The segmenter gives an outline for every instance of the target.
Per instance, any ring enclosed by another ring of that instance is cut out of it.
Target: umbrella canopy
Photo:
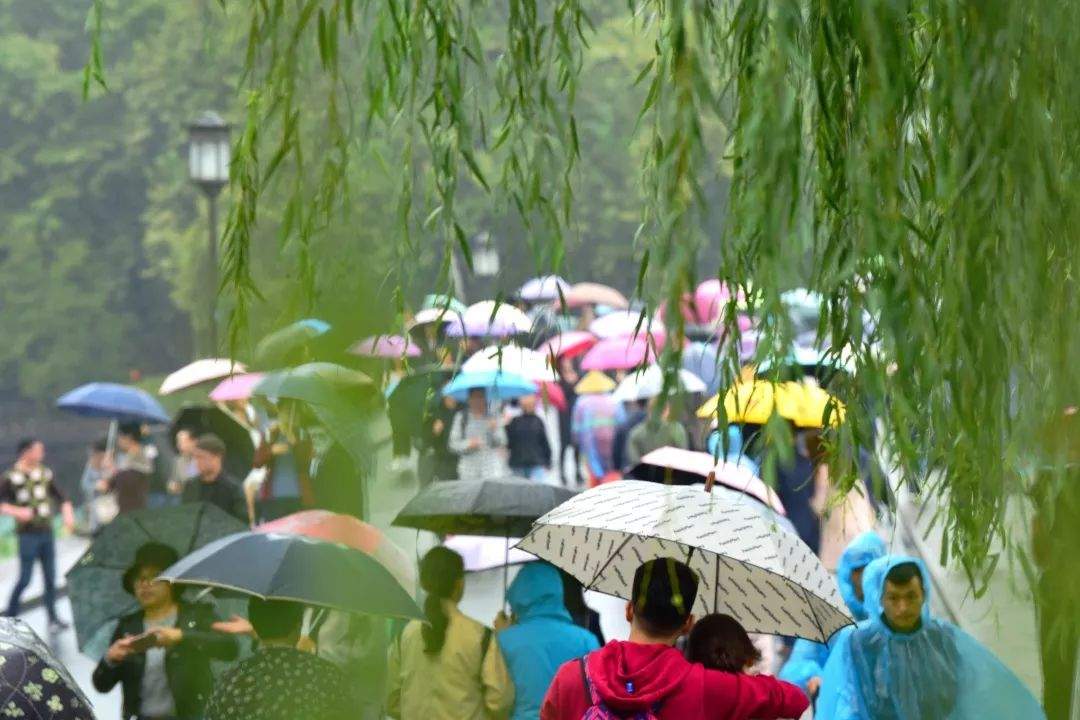
[[[597,318],[589,326],[588,331],[600,339],[624,338],[651,334],[655,337],[663,335],[665,331],[663,323],[657,320],[650,321],[648,317],[643,317],[641,312],[629,310],[617,310]]]
[[[580,367],[584,370],[629,370],[656,361],[656,351],[644,334],[632,338],[612,338],[600,341],[587,352],[582,359]]]
[[[574,390],[575,394],[580,395],[594,395],[611,393],[617,386],[614,380],[602,372],[594,370],[589,372],[575,385]]]
[[[168,395],[195,386],[246,372],[246,368],[243,364],[230,359],[218,358],[209,358],[194,361],[168,375],[163,382],[158,391],[160,395]]]
[[[567,331],[554,336],[540,345],[537,350],[546,356],[563,357],[573,358],[585,353],[600,340],[591,333],[584,331]]]
[[[220,539],[188,555],[163,572],[160,577],[176,584],[209,587],[225,592],[268,599],[284,600],[355,613],[422,620],[425,616],[410,595],[384,566],[368,554],[344,545],[294,534],[255,532],[238,532]]]
[[[466,402],[470,390],[477,389],[482,389],[486,391],[488,400],[497,402],[537,393],[538,389],[535,383],[517,374],[504,371],[494,371],[466,372],[460,373],[442,389],[442,394],[451,397],[460,402]]]
[[[787,386],[795,396],[798,409],[797,413],[793,420],[796,426],[802,428],[823,428],[827,424],[832,427],[836,427],[843,422],[846,412],[845,405],[819,386],[806,382],[804,383],[792,383]]]
[[[715,482],[749,496],[781,515],[786,514],[785,509],[777,494],[760,479],[746,468],[722,461],[718,462],[711,454],[686,450],[675,447],[665,446],[644,455],[638,464],[629,471],[628,477],[645,481],[684,485],[703,483],[713,474]]]
[[[625,309],[629,307],[629,303],[625,296],[616,289],[599,283],[583,282],[571,286],[563,295],[566,306],[570,308],[582,307],[588,305],[605,305],[615,309]]]
[[[238,423],[234,417],[215,406],[202,405],[186,407],[180,410],[175,417],[170,428],[170,437],[174,439],[178,430],[185,429],[197,436],[207,433],[215,434],[225,443],[226,451],[224,466],[226,472],[234,478],[243,479],[252,468],[256,446],[256,442],[249,430]]]
[[[465,361],[461,368],[461,372],[492,372],[505,371],[518,375],[534,382],[553,382],[558,380],[558,374],[549,364],[549,356],[538,351],[511,344],[503,346],[492,345],[475,353]]]
[[[663,389],[663,369],[658,365],[651,365],[643,371],[631,373],[616,388],[613,395],[617,401],[626,402],[646,400],[660,395]],[[707,389],[705,382],[688,370],[680,369],[678,375],[678,383],[681,391],[690,394],[705,393]]]
[[[158,542],[173,548],[181,556],[220,538],[243,529],[243,523],[213,505],[202,503],[190,503],[171,507],[143,510],[122,514],[104,527],[66,576],[78,643],[81,650],[91,656],[102,656],[107,649],[118,619],[139,609],[136,599],[123,589],[123,575],[133,562],[138,548],[149,542]]]
[[[169,416],[157,400],[144,391],[135,387],[112,383],[96,382],[83,385],[62,395],[56,403],[58,408],[84,416],[107,418],[115,420],[164,424],[169,423]]]
[[[349,348],[348,352],[358,356],[388,359],[394,359],[406,357],[419,357],[422,353],[420,347],[409,338],[397,335],[381,335],[362,339]]]
[[[425,417],[434,403],[439,402],[440,390],[451,378],[454,373],[453,369],[435,365],[418,369],[415,373],[404,376],[392,390],[387,400],[387,413],[394,432],[412,438],[420,438]]]
[[[531,279],[524,283],[518,291],[517,296],[526,301],[531,302],[553,301],[559,297],[560,290],[564,293],[570,289],[570,284],[558,275],[548,275]]]
[[[713,394],[718,392],[721,381],[720,363],[721,362],[719,346],[714,343],[695,342],[685,349],[682,356],[682,367],[699,377],[706,384],[706,392]]]
[[[527,532],[535,520],[572,497],[574,492],[566,488],[515,479],[477,481],[464,480],[435,482],[423,489],[407,503],[394,520],[392,525],[431,531],[440,534],[455,534],[503,537],[520,537]]]
[[[467,306],[455,297],[444,294],[435,293],[426,295],[421,305],[422,310],[445,310],[451,313],[462,314],[466,311]]]
[[[716,612],[730,614],[749,632],[800,637],[824,643],[837,631],[853,622],[834,580],[811,550],[796,536],[762,516],[758,502],[737,494],[707,493],[701,486],[675,486],[625,479],[599,486],[579,494],[540,519],[518,546],[573,574],[585,587],[629,600],[632,580],[642,561],[669,556],[686,563],[697,575],[700,583],[693,611],[698,616]]]
[[[479,572],[503,567],[507,565],[523,564],[538,560],[534,555],[513,547],[507,550],[506,542],[515,545],[521,540],[517,538],[501,538],[477,536],[458,535],[445,539],[443,545],[461,555],[467,572]]]
[[[31,720],[95,720],[92,706],[62,663],[53,654],[45,642],[40,639],[27,624],[16,618],[0,617],[0,713],[7,717]]]
[[[743,423],[765,425],[774,412],[787,419],[794,420],[802,414],[801,393],[795,383],[784,383],[776,384],[762,380],[736,382],[724,395],[724,413],[729,423]],[[719,394],[705,402],[697,411],[697,416],[704,419],[717,417]]]
[[[492,300],[478,302],[472,305],[460,316],[451,318],[446,330],[448,337],[505,337],[518,334],[528,333],[532,326],[532,320],[519,309],[511,305]]]
[[[561,412],[567,411],[569,407],[565,393],[560,385],[556,382],[544,382],[539,384],[541,399],[553,406]]]
[[[801,379],[805,376],[812,376],[826,380],[838,371],[855,373],[855,365],[850,355],[838,357],[836,353],[802,345],[794,345],[789,353],[777,362],[782,379]],[[761,375],[772,375],[773,363],[771,358],[765,358],[756,366],[756,372]],[[784,373],[785,368],[794,370],[790,373]]]
[[[209,394],[209,398],[216,402],[246,400],[250,398],[253,390],[265,377],[265,373],[256,372],[232,376],[225,379],[216,386]]]
[[[280,367],[296,361],[294,356],[307,347],[311,341],[329,332],[331,326],[324,321],[314,318],[307,318],[295,322],[265,336],[257,343],[254,353],[260,365],[266,367]]]
[[[426,308],[419,311],[415,314],[407,329],[411,331],[415,328],[432,323],[447,323],[460,318],[461,313],[455,310],[441,308],[441,306],[436,308]]]
[[[714,278],[700,283],[694,292],[693,303],[695,313],[699,323],[705,324],[718,321],[722,315],[724,305],[730,301],[731,294],[726,285],[719,280]]]
[[[349,396],[355,396],[364,390],[373,388],[372,380],[364,373],[336,364],[325,362],[314,362],[296,367],[267,374],[254,388],[252,394],[277,399],[285,398],[297,400],[316,405],[330,405],[341,404],[347,400]]]
[[[411,594],[415,594],[417,578],[411,561],[407,553],[389,539],[379,529],[352,516],[323,510],[305,510],[265,523],[255,528],[256,532],[294,534],[325,541],[342,544],[370,555],[391,573],[401,586]]]

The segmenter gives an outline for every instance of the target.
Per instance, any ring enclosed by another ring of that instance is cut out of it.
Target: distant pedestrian
[[[537,404],[537,395],[526,395],[519,399],[520,414],[508,423],[506,430],[509,452],[509,464],[512,473],[534,481],[544,481],[551,467],[552,455],[546,427],[543,420],[536,414]]]
[[[424,445],[430,454],[431,480],[451,480],[458,478],[458,455],[449,447],[449,439],[455,416],[461,412],[453,397],[443,396],[428,415],[423,432]]]
[[[80,487],[83,503],[82,512],[85,516],[86,528],[91,534],[96,533],[100,522],[98,505],[99,495],[98,485],[106,478],[107,470],[107,440],[102,438],[92,444],[88,449],[87,460],[80,481]]]
[[[112,473],[99,483],[98,490],[102,493],[113,493],[116,500],[118,513],[122,514],[147,508],[150,483],[150,475],[153,469],[153,463],[146,452],[140,427],[136,424],[122,425],[116,437],[117,451]]]
[[[469,391],[467,408],[454,417],[448,441],[449,448],[459,456],[458,465],[459,478],[467,480],[483,480],[503,477],[507,474],[506,453],[507,438],[502,418],[490,410],[485,391],[481,388],[475,388]]]
[[[481,720],[504,717],[513,705],[514,691],[498,642],[494,641],[492,630],[461,613],[458,606],[464,592],[465,573],[462,556],[442,546],[429,550],[420,563],[420,583],[427,595],[425,603],[426,622],[412,621],[405,628],[397,642],[391,645],[389,656],[387,714],[396,720]]]
[[[175,443],[177,451],[167,486],[167,492],[174,497],[178,498],[182,496],[186,483],[197,475],[197,468],[194,457],[196,446],[196,438],[191,430],[182,428],[176,432]]]
[[[644,402],[636,400],[624,403],[624,418],[616,427],[613,445],[613,459],[616,467],[625,470],[629,468],[627,461],[627,449],[630,433],[647,418],[647,409]]]
[[[242,661],[219,678],[206,709],[205,720],[355,720],[359,703],[353,688],[342,671],[332,663],[313,654],[296,649],[300,634],[304,607],[292,602],[251,598],[248,603],[248,618],[261,646],[254,655]]]
[[[204,434],[198,438],[193,456],[196,464],[197,476],[186,484],[183,494],[183,502],[207,502],[215,505],[243,522],[248,520],[244,496],[239,482],[227,475],[223,468],[226,446],[220,438],[212,434]]]
[[[49,630],[55,632],[69,627],[57,614],[55,604],[55,540],[53,534],[54,505],[60,505],[65,530],[71,532],[74,526],[74,514],[72,506],[55,484],[52,471],[44,465],[45,445],[35,437],[19,441],[16,450],[17,460],[12,468],[0,476],[0,514],[14,517],[17,527],[20,574],[9,600],[6,615],[13,617],[19,614],[22,594],[30,582],[34,563],[40,561],[43,573],[45,604],[49,619]]]
[[[669,446],[684,449],[689,449],[689,438],[685,427],[671,416],[671,407],[655,399],[650,404],[649,415],[630,432],[628,437],[625,462],[628,468],[637,465],[646,454],[662,447]]]

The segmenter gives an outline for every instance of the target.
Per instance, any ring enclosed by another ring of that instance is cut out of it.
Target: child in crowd
[[[754,645],[750,637],[738,621],[726,614],[710,614],[697,621],[688,636],[685,653],[688,660],[693,663],[699,663],[709,669],[735,673],[755,674],[751,670],[761,659],[761,653]]]

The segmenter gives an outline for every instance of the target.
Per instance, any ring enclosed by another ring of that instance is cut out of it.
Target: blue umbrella
[[[122,421],[145,422],[163,424],[170,422],[170,418],[162,406],[148,393],[138,388],[114,383],[97,382],[83,385],[62,395],[57,402],[57,407],[83,416],[107,418]]]
[[[462,372],[443,388],[442,395],[452,397],[460,402],[466,401],[470,390],[479,388],[486,391],[488,400],[495,401],[500,401],[536,393],[538,389],[535,383],[515,373],[500,371],[491,370],[487,371]]]
[[[721,380],[720,365],[722,360],[719,356],[720,352],[717,345],[710,343],[694,342],[684,350],[682,358],[682,367],[698,376],[706,383],[708,395],[714,394],[719,391]]]

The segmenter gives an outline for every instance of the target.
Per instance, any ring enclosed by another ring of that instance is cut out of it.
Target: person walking
[[[512,473],[530,480],[544,482],[551,466],[552,454],[545,424],[537,414],[537,395],[526,395],[519,399],[520,414],[508,423],[506,430],[509,452],[509,465]]]
[[[472,480],[481,480],[505,477],[507,473],[505,454],[507,436],[501,417],[490,411],[485,390],[481,388],[474,388],[469,391],[467,408],[454,416],[448,440],[448,448],[458,455],[458,474],[461,479]]]
[[[661,447],[670,446],[685,449],[689,448],[689,438],[685,427],[671,417],[671,407],[665,403],[657,407],[662,402],[655,397],[650,403],[648,416],[629,432],[625,456],[626,467],[636,466],[646,454]]]
[[[35,437],[19,441],[16,450],[17,459],[14,466],[0,477],[0,514],[12,517],[16,522],[20,571],[19,577],[9,599],[6,614],[11,617],[19,615],[22,595],[31,580],[34,563],[40,561],[43,574],[45,604],[49,620],[49,631],[56,632],[65,629],[69,626],[58,617],[55,605],[55,562],[56,554],[53,530],[54,505],[59,505],[65,530],[70,533],[74,527],[74,514],[72,505],[55,484],[53,472],[44,465],[45,445]]]
[[[688,661],[675,646],[677,640],[688,633],[694,622],[691,611],[698,592],[698,578],[686,564],[672,558],[660,558],[644,562],[634,574],[631,600],[626,604],[626,617],[631,626],[629,641],[609,641],[605,646],[582,659],[569,661],[560,667],[546,695],[540,714],[541,720],[580,720],[585,717],[655,718],[659,720],[768,720],[772,718],[797,718],[810,706],[806,696],[795,686],[768,676],[749,676],[711,670]]]
[[[252,597],[248,603],[248,620],[259,641],[259,651],[222,674],[206,707],[205,720],[355,720],[360,702],[352,685],[341,670],[330,661],[298,649],[304,608],[297,603]]]
[[[397,642],[391,645],[388,658],[387,714],[396,720],[483,720],[506,717],[514,703],[514,691],[498,641],[494,642],[492,630],[461,613],[458,606],[464,592],[464,562],[459,554],[440,545],[429,551],[420,562],[420,583],[427,595],[424,606],[428,621],[412,621],[406,626]]]
[[[91,682],[99,692],[107,693],[120,683],[123,697],[123,718],[174,718],[178,720],[195,720],[201,717],[212,688],[211,660],[230,661],[236,658],[239,649],[235,638],[211,630],[216,617],[208,604],[182,602],[179,598],[181,589],[155,577],[180,558],[174,548],[152,541],[137,549],[135,560],[123,576],[123,588],[137,599],[140,609],[120,619],[107,652],[94,671]]]
[[[196,439],[191,430],[183,428],[175,433],[175,444],[177,451],[166,489],[169,495],[178,500],[182,495],[186,483],[198,473],[194,457],[196,446]]]
[[[247,521],[246,505],[243,492],[239,483],[224,472],[223,463],[226,452],[226,446],[220,438],[213,434],[204,434],[198,438],[193,455],[198,475],[185,485],[182,496],[183,502],[207,502],[213,504],[242,521]]]
[[[443,396],[432,409],[426,418],[423,436],[425,448],[430,455],[430,478],[422,477],[422,481],[439,480],[452,480],[458,478],[458,455],[449,447],[449,438],[456,414],[460,414],[457,403],[451,396]]]
[[[625,470],[629,467],[626,461],[626,452],[630,433],[647,418],[646,402],[634,400],[624,403],[624,418],[616,428],[613,444],[613,460],[616,467]]]
[[[507,599],[513,614],[509,620],[501,612],[496,623],[498,642],[515,688],[515,697],[511,720],[537,720],[544,697],[558,668],[566,661],[580,657],[601,647],[595,636],[587,630],[576,625],[564,604],[563,584],[558,570],[546,562],[539,561],[523,565],[508,590]]]
[[[102,494],[113,493],[120,514],[147,508],[150,485],[150,475],[153,469],[153,462],[146,452],[142,439],[141,429],[138,424],[125,424],[120,427],[116,437],[117,449],[116,458],[110,475],[99,483],[98,489]]]

